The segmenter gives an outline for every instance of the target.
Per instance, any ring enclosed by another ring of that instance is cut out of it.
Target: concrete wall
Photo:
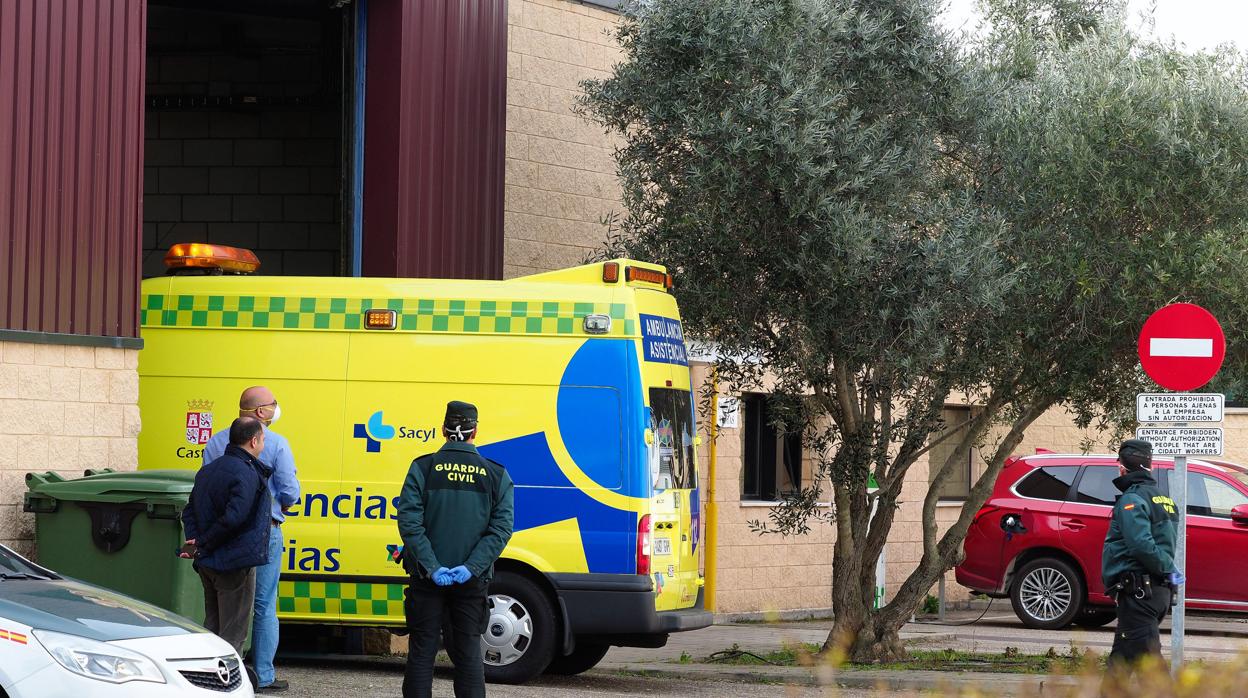
[[[134,470],[137,464],[137,437],[139,430],[137,350],[51,345],[0,341],[0,542],[26,555],[34,552],[34,516],[21,512],[25,472],[54,470],[66,476],[81,477],[83,469],[108,467],[119,470]]]
[[[612,142],[599,129],[574,115],[572,109],[581,80],[606,77],[620,52],[609,32],[619,17],[612,12],[566,0],[510,0],[509,9],[504,274],[506,278],[580,264],[604,240],[606,229],[600,220],[618,205],[619,191],[612,158]]]

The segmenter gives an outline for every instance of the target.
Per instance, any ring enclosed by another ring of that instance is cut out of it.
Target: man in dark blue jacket
[[[181,516],[188,546],[182,556],[193,557],[204,588],[205,600],[205,627],[230,643],[241,655],[254,600],[256,567],[267,563],[270,530],[270,496],[266,481],[273,470],[257,458],[264,448],[264,425],[255,417],[239,417],[230,426],[230,444],[221,457],[204,466],[197,472],[189,501]]]

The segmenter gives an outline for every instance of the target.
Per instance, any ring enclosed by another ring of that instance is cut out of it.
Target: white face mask
[[[274,408],[272,417],[269,424],[275,423],[278,421],[281,415],[281,409],[280,404],[274,406]]]

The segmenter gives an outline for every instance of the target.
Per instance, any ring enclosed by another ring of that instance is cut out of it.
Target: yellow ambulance
[[[284,526],[285,548],[279,592],[279,616],[284,622],[402,627],[404,575],[387,550],[398,543],[396,501],[411,460],[441,447],[440,423],[447,401],[460,399],[479,406],[479,451],[506,467],[515,483],[515,533],[497,565],[491,589],[491,615],[483,640],[488,679],[520,683],[544,671],[569,674],[589,669],[613,646],[659,647],[675,632],[707,627],[698,562],[699,526],[695,412],[685,344],[670,277],[662,266],[622,259],[504,281],[251,276],[257,259],[247,250],[190,244],[174,246],[166,260],[174,274],[141,283],[140,469],[198,469],[207,438],[236,418],[239,393],[250,385],[267,385],[279,399],[283,415],[273,428],[291,442],[303,492]]]

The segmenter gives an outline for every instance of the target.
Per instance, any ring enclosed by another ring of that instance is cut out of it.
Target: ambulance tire
[[[489,587],[491,615],[483,636],[483,650],[485,654],[485,676],[488,683],[522,684],[542,674],[550,664],[555,653],[558,624],[550,598],[539,586],[522,575],[507,571],[499,571]],[[490,657],[491,651],[498,651],[490,642],[496,642],[500,632],[504,636],[504,651],[513,655],[504,663],[492,663]]]
[[[578,642],[573,652],[568,655],[555,657],[545,672],[549,674],[569,676],[579,674],[591,669],[599,663],[610,649],[610,645],[585,643]]]

